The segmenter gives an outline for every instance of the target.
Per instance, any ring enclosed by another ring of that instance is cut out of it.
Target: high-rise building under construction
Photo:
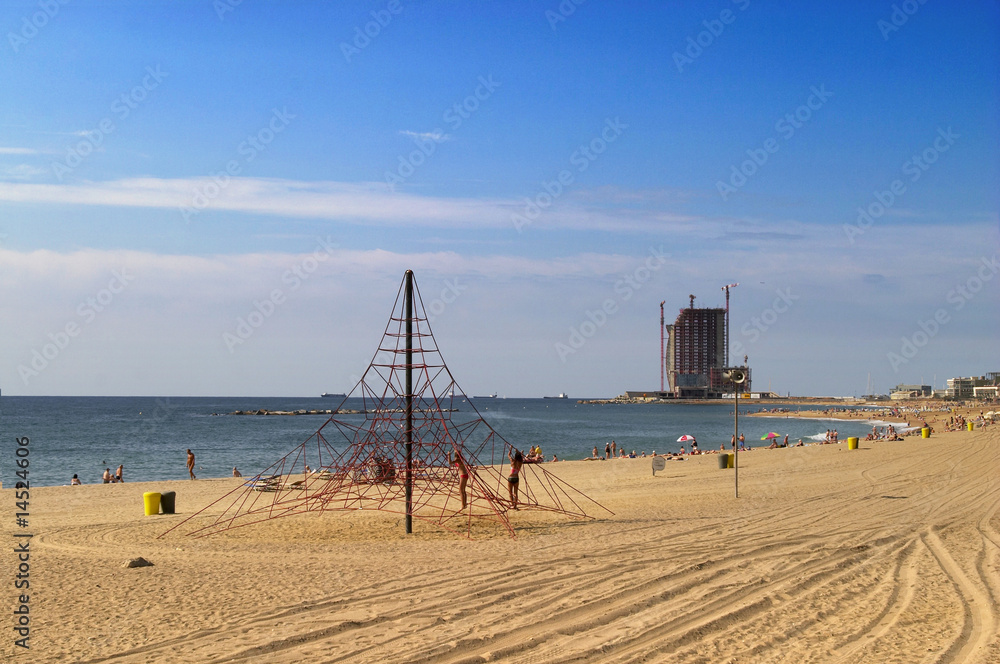
[[[725,308],[694,308],[694,298],[691,294],[689,308],[681,309],[673,325],[666,325],[668,336],[666,359],[671,394],[675,398],[721,398],[724,393],[732,391],[732,387],[724,382],[723,373],[726,368],[727,318]],[[750,391],[749,379],[741,388]]]

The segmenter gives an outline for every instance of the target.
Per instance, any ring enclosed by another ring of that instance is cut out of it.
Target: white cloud
[[[355,224],[395,226],[410,225],[445,228],[508,228],[515,232],[512,216],[525,214],[525,199],[475,198],[449,198],[390,192],[383,183],[307,182],[281,179],[233,178],[221,189],[209,178],[132,178],[112,181],[65,184],[0,183],[0,201],[46,204],[173,209],[194,208],[196,192],[218,191],[218,196],[209,200],[204,212],[225,211],[286,217],[325,219]],[[523,230],[527,233],[536,228],[605,230],[618,232],[641,231],[663,231],[668,224],[672,231],[691,231],[701,235],[711,231],[713,222],[708,219],[655,208],[637,209],[575,200],[568,196],[541,211]]]
[[[871,251],[831,250],[830,236],[791,224],[804,238],[798,242],[739,248],[706,244],[695,250],[674,250],[663,240],[668,262],[648,276],[640,273],[653,246],[638,243],[632,253],[590,252],[543,258],[508,255],[466,255],[447,250],[412,253],[338,248],[324,249],[319,238],[307,239],[302,253],[264,252],[202,256],[121,250],[17,251],[0,247],[0,319],[17,322],[0,329],[0,382],[23,394],[303,394],[350,387],[350,375],[363,369],[383,328],[405,268],[416,273],[424,305],[436,314],[432,329],[461,383],[527,395],[564,390],[601,395],[654,382],[659,300],[666,300],[670,318],[694,292],[699,306],[721,306],[721,284],[740,281],[733,295],[734,342],[743,342],[761,374],[792,381],[798,369],[788,360],[798,352],[837,349],[838,368],[831,376],[876,370],[895,339],[948,303],[947,290],[976,272],[981,252],[968,248],[996,231],[994,225],[950,237],[946,228],[916,227],[898,238],[889,252],[872,229]],[[972,335],[964,345],[987,349],[998,280],[992,280],[919,357],[928,367],[954,364],[951,336]],[[617,310],[590,342],[564,364],[553,347],[611,298]],[[25,385],[16,370],[71,322],[82,329],[46,370]],[[779,289],[800,298],[754,344],[738,330],[773,304]],[[278,290],[282,301],[246,342],[231,354],[222,339]],[[89,323],[78,307],[106,290],[116,270],[132,278]],[[911,250],[938,237],[933,274],[915,264]],[[618,288],[627,274],[640,279],[641,287]],[[864,276],[878,272],[887,278],[875,284]],[[483,362],[483,347],[489,347],[489,362]],[[836,239],[839,229],[823,229]],[[864,348],[870,357],[855,358]]]
[[[450,140],[451,136],[439,130],[435,130],[430,132],[416,132],[408,130],[401,130],[399,133],[414,139],[423,141],[430,140],[436,142],[442,142]]]
[[[18,164],[20,165],[5,167],[0,167],[0,178],[19,180],[26,180],[47,173],[45,169],[36,167],[26,164]]]
[[[0,147],[0,154],[19,155],[23,155],[40,154],[40,151],[33,149],[29,148],[9,147]]]

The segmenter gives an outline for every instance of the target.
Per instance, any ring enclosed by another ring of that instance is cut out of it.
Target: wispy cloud
[[[86,136],[91,133],[94,133],[94,130],[57,131],[33,129],[28,129],[28,133],[60,136]]]
[[[512,215],[523,213],[524,200],[493,198],[449,198],[390,192],[383,183],[307,182],[281,179],[233,178],[228,186],[211,203],[209,210],[288,217],[325,219],[354,224],[451,228],[510,228],[513,232]],[[213,183],[209,178],[133,178],[104,182],[85,181],[72,184],[55,184],[0,182],[0,200],[23,203],[89,205],[93,206],[180,209],[191,204],[193,192]],[[704,234],[712,228],[712,221],[662,208],[634,209],[585,201],[567,202],[546,210],[532,228],[603,230],[621,232],[657,230],[688,231]]]
[[[286,218],[317,219],[364,226],[437,228],[444,230],[509,229],[512,241],[530,240],[531,233],[558,230],[664,234],[676,248],[682,241],[703,240],[719,241],[730,251],[735,243],[752,243],[772,250],[793,239],[799,252],[815,248],[822,253],[830,251],[830,242],[841,238],[840,227],[791,219],[764,220],[741,217],[712,216],[688,212],[684,203],[668,192],[641,191],[632,196],[618,189],[581,190],[538,214],[525,234],[518,235],[511,217],[525,214],[527,198],[467,197],[443,197],[390,191],[382,182],[353,183],[256,178],[233,178],[204,211],[252,214]],[[71,184],[58,184],[0,180],[0,201],[46,205],[73,205],[178,210],[191,205],[193,192],[215,185],[210,178],[157,178],[147,177],[98,182],[84,181]],[[996,223],[994,214],[991,221],[979,221],[977,217],[949,221],[970,229],[983,223]],[[24,180],[35,173],[18,165],[8,177]]]
[[[398,133],[417,140],[430,140],[436,142],[443,142],[451,139],[451,136],[439,130],[435,130],[430,132],[416,132],[408,130],[402,130]]]
[[[26,155],[41,154],[42,151],[30,148],[12,147],[0,147],[0,155]]]
[[[47,173],[47,170],[26,164],[20,164],[15,166],[5,167],[0,168],[0,178],[6,179],[25,180]]]

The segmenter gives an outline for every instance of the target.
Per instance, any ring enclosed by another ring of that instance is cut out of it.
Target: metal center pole
[[[413,344],[412,336],[413,332],[413,271],[407,270],[405,274],[405,295],[404,293],[406,327],[405,412],[406,421],[405,426],[405,533],[412,534],[412,442],[413,420],[412,368],[413,360],[412,356]]]

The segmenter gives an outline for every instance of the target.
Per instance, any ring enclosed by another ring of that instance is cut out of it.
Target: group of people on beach
[[[110,468],[106,468],[102,475],[102,483],[106,484],[115,483],[124,483],[123,474],[123,464],[120,464],[112,475]],[[187,448],[187,468],[191,479],[196,479],[194,472],[195,456],[191,450]],[[83,485],[82,481],[77,474],[73,474],[70,485],[75,486]],[[233,471],[233,477],[240,477],[239,471],[234,466]]]
[[[508,494],[511,505],[514,510],[518,509],[520,473],[526,458],[519,449],[511,448],[508,454],[510,465],[507,481]],[[448,454],[449,463],[454,466],[459,478],[459,491],[462,505],[460,509],[464,511],[468,505],[468,496],[467,489],[470,472],[467,464],[461,452],[456,449]],[[541,456],[541,448],[536,446],[531,448],[531,453]]]
[[[529,448],[529,452],[524,457],[524,461],[527,463],[540,463],[544,462],[544,456],[541,448],[538,444]]]
[[[102,483],[106,484],[113,483],[123,483],[123,464],[120,464],[114,473],[111,472],[110,468],[106,468],[102,475]],[[75,486],[83,485],[83,483],[78,474],[73,474],[70,485]]]
[[[618,447],[615,440],[605,444],[605,452],[602,456],[597,445],[593,447],[591,456],[583,458],[584,461],[602,460],[618,458],[646,458],[648,454],[644,451],[638,454],[633,450],[630,454]],[[704,451],[699,449],[697,441],[693,439],[689,449],[682,445],[678,453],[658,454],[654,449],[650,456],[678,459],[686,456],[721,453],[726,452],[727,448],[725,443],[720,444],[719,450]],[[790,447],[802,447],[806,445],[801,438],[795,443],[790,443],[788,433],[783,439],[773,438],[769,446],[761,449],[774,449]],[[741,433],[738,438],[734,434],[731,439],[729,448],[743,452],[753,451],[754,447],[746,444],[745,435]],[[822,444],[835,444],[839,442],[839,433],[835,430],[828,430]]]
[[[630,457],[625,452],[624,448],[619,448],[615,440],[608,442],[606,442],[603,456],[600,455],[598,446],[594,445],[591,457],[585,457],[584,460],[604,460],[617,458],[626,458]],[[633,450],[632,455],[636,454]]]
[[[877,426],[872,426],[872,432],[866,436],[865,441],[897,441],[902,440],[902,438],[894,427],[889,425],[883,427]]]

